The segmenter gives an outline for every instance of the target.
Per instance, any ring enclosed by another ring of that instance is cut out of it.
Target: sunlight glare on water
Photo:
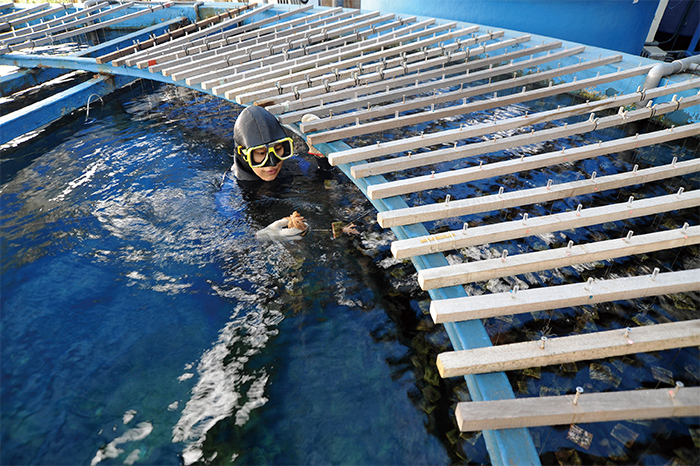
[[[392,278],[374,264],[374,258],[387,255],[390,235],[374,225],[374,211],[361,194],[341,176],[321,179],[305,156],[288,160],[278,190],[245,192],[229,179],[222,185],[222,176],[230,166],[231,132],[238,109],[206,96],[160,87],[142,94],[139,89],[91,109],[88,122],[73,116],[15,147],[2,148],[2,307],[1,464],[62,464],[323,463],[443,464],[450,461],[445,439],[426,432],[427,414],[415,401],[416,381],[410,343],[424,296],[392,298],[385,293]],[[307,218],[313,230],[301,242],[290,244],[256,242],[253,232],[296,210]],[[334,220],[356,221],[363,233],[384,239],[366,246],[351,237],[332,240],[329,227]]]

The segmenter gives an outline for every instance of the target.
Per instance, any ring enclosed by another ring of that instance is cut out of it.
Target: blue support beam
[[[75,70],[79,70],[110,75],[116,75],[129,77],[133,79],[146,79],[173,84],[203,92],[201,88],[187,85],[184,80],[178,81],[173,81],[170,77],[166,77],[159,73],[152,73],[145,69],[141,69],[123,66],[115,67],[110,64],[97,64],[94,58],[70,56],[43,56],[13,53],[0,56],[0,65],[16,66],[22,68],[32,68],[36,67],[49,68],[55,68]]]
[[[0,77],[0,96],[5,97],[25,89],[39,85],[66,73],[66,70],[54,69],[49,69],[44,68],[40,69],[21,69],[7,75]]]
[[[36,103],[25,107],[12,113],[0,117],[0,144],[6,143],[22,135],[40,128],[45,125],[57,120],[86,105],[91,96],[104,96],[125,85],[134,79],[104,75],[97,75],[88,81]]]
[[[541,465],[532,437],[526,428],[514,429],[491,430],[483,432],[492,465]],[[473,401],[485,401],[516,398],[505,372],[464,376]],[[492,343],[481,321],[470,321],[444,324],[454,349],[461,350],[492,346]],[[441,253],[412,257],[413,264],[417,271],[429,268],[449,265],[445,256]],[[350,170],[354,163],[338,166],[345,174],[367,197],[367,187],[373,184],[378,184],[386,181],[383,176],[373,176],[361,179],[352,178]],[[398,239],[403,239],[428,236],[429,232],[422,223],[392,229]],[[432,300],[468,296],[462,286],[453,286],[428,291]],[[370,201],[379,212],[409,207],[400,196]],[[348,145],[342,142],[325,143],[314,146],[325,154],[350,149]],[[297,127],[292,129],[301,134]]]

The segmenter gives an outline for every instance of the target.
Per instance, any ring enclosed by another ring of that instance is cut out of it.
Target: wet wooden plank
[[[580,205],[580,209],[555,214],[516,220],[466,229],[460,229],[422,237],[394,241],[390,247],[394,258],[400,259],[437,252],[443,252],[481,244],[494,243],[546,233],[573,229],[610,222],[635,218],[683,209],[689,209],[700,206],[700,189],[683,193],[681,197],[674,194],[649,198],[585,209]]]
[[[442,203],[417,206],[378,213],[377,219],[380,226],[387,228],[463,216],[472,214],[547,202],[597,192],[642,184],[683,175],[700,171],[700,158],[639,170],[553,185],[488,195],[459,200],[451,200],[448,204]]]
[[[700,417],[700,387],[683,387],[673,397],[669,396],[672,389],[663,389],[581,394],[576,405],[572,403],[574,395],[555,396],[545,397],[458,403],[456,410],[456,417],[459,428],[462,432],[485,430],[556,425],[562,425],[638,419],[638,420],[677,417]]]
[[[500,258],[465,263],[443,267],[421,270],[418,275],[418,281],[422,289],[426,290],[487,280],[494,278],[510,276],[584,263],[589,263],[655,251],[675,248],[700,243],[700,226],[692,226],[687,228],[651,233],[627,238],[627,232],[621,232],[621,238],[573,246],[516,255]]]
[[[123,64],[130,66],[134,66],[138,63],[144,61],[144,58],[152,58],[157,64],[157,57],[165,54],[177,49],[183,49],[195,45],[205,43],[206,37],[213,34],[222,35],[236,35],[255,27],[255,23],[248,24],[244,27],[237,27],[241,23],[274,7],[272,4],[263,5],[258,4],[255,8],[233,18],[227,19],[205,28],[200,29],[186,35],[132,54],[117,61],[111,62],[115,66],[119,66]]]
[[[334,152],[329,155],[329,160],[336,165],[365,160],[424,147],[449,143],[462,139],[519,127],[524,127],[543,122],[552,120],[550,112],[539,112],[537,114],[491,122],[455,129],[390,141],[382,142],[377,145],[371,145]],[[617,81],[646,73],[653,67],[650,65],[611,74]],[[313,144],[318,142],[313,135],[308,135],[309,142]]]
[[[273,54],[281,52],[291,41],[304,37],[304,30],[313,31],[320,30],[325,26],[334,21],[352,16],[350,11],[342,13],[341,9],[333,9],[341,12],[340,14],[333,14],[329,11],[302,17],[238,35],[234,39],[212,40],[205,45],[196,46],[188,50],[189,55],[148,69],[153,72],[159,71],[165,76],[170,76],[176,81],[226,67],[229,60],[242,56],[249,46],[259,50],[267,48],[268,53]]]
[[[363,51],[378,47],[377,39],[363,39],[373,34],[373,30],[388,28],[401,22],[389,22],[395,15],[386,15],[368,19],[362,22],[312,35],[300,40],[290,46],[284,45],[274,54],[268,54],[269,50],[257,50],[255,55],[251,54],[251,60],[232,60],[232,64],[218,70],[187,79],[187,83],[200,83],[203,89],[211,89],[215,95],[225,94],[230,99],[236,98],[249,89],[262,85],[268,91],[273,90],[279,94],[279,85],[293,79],[303,79],[294,72],[304,71],[304,75],[312,78],[320,73],[321,65],[328,64],[346,56],[362,55]],[[359,29],[356,34],[346,34],[349,29]],[[253,71],[247,75],[242,75],[247,71]],[[333,65],[340,67],[339,63]]]
[[[233,9],[201,21],[184,26],[162,34],[154,38],[146,40],[125,48],[114,51],[96,58],[96,62],[99,64],[107,63],[149,48],[155,45],[161,44],[173,39],[178,38],[188,33],[217,23],[230,18],[237,14],[250,8],[249,4],[242,7]],[[113,66],[119,66],[118,62]]]
[[[402,89],[409,95],[416,82],[426,82],[437,79],[441,79],[443,75],[450,76],[493,65],[516,58],[539,53],[560,47],[561,42],[554,42],[493,56],[488,55],[509,46],[515,46],[530,39],[528,35],[472,47],[473,46],[503,35],[503,30],[461,40],[460,47],[465,48],[464,52],[454,52],[449,60],[446,56],[438,68],[427,68],[411,75],[384,73],[384,79],[366,83],[359,88],[338,89],[316,96],[308,96],[304,99],[269,105],[268,110],[277,116],[282,123],[291,123],[299,121],[303,115],[310,112],[322,116],[327,116],[331,112],[344,111],[350,108],[350,101],[374,97],[389,91]]]
[[[331,27],[338,22],[353,22],[353,15],[348,12],[342,14],[342,19],[336,16],[308,24],[303,22],[311,16],[304,16],[295,20],[287,19],[309,10],[309,5],[300,10],[293,10],[243,26],[237,34],[219,34],[213,35],[183,50],[176,50],[171,53],[158,57],[157,63],[148,65],[149,72],[161,72],[166,76],[175,74],[175,70],[181,70],[181,65],[186,64],[189,58],[192,70],[198,70],[199,74],[206,75],[213,58],[218,58],[220,62],[218,69],[229,67],[233,64],[259,61],[267,56],[279,54],[283,50],[297,48],[300,42],[307,41],[309,36],[323,29],[323,23],[336,19],[336,23],[331,23]],[[273,26],[261,27],[271,22]]]
[[[481,166],[476,166],[393,181],[369,186],[367,192],[369,199],[379,199],[448,186],[496,176],[536,169],[559,164],[592,158],[612,153],[680,139],[697,135],[700,130],[700,123],[694,123],[680,128],[663,130],[625,138],[577,147],[560,151],[549,152],[513,159]],[[659,114],[665,111],[669,112],[678,108],[675,104],[668,103],[655,106],[655,110],[647,109],[639,110],[650,115],[654,110]],[[683,101],[687,106],[700,104],[700,96],[695,96]],[[625,121],[625,116],[614,116],[621,121]]]
[[[95,20],[128,8],[134,5],[134,1],[116,6],[110,7],[104,3],[91,7],[91,11],[95,11],[102,7],[107,9],[90,14],[86,12],[82,12],[71,21],[65,22],[68,18],[66,15],[46,23],[41,24],[36,27],[20,28],[13,37],[2,40],[2,45],[9,49],[9,46],[16,44],[12,49],[17,50],[26,45],[34,47],[76,35],[80,33],[98,29],[118,22],[117,19],[123,20],[124,16],[111,20],[99,23],[92,26],[82,26],[86,24],[90,24]],[[156,9],[164,8],[159,5]],[[79,17],[87,15],[82,19]]]
[[[375,70],[379,63],[372,63],[387,57],[397,56],[403,51],[415,51],[419,46],[427,47],[442,41],[448,41],[473,32],[479,28],[473,27],[449,31],[451,25],[442,25],[423,30],[410,35],[429,36],[418,41],[392,47],[383,47],[378,43],[372,46],[373,51],[366,55],[352,49],[336,50],[342,53],[320,57],[309,57],[303,67],[295,66],[292,70],[293,83],[288,79],[277,80],[273,75],[274,86],[265,75],[258,83],[243,87],[239,86],[224,93],[230,99],[235,95],[236,102],[243,103],[254,101],[258,104],[265,106],[290,100],[300,100],[319,95],[329,95],[335,90],[364,84],[373,81],[367,77],[372,74],[364,71]],[[434,60],[448,60],[442,56],[425,61],[425,53],[421,52],[419,57],[417,53],[404,58],[403,62],[410,65],[401,68],[402,72],[416,68],[426,68],[437,65]],[[300,79],[299,72],[310,77],[317,76],[313,83]],[[401,44],[405,39],[386,38],[386,40]],[[386,77],[392,76],[392,71],[388,69],[383,72]],[[429,56],[436,56],[436,51],[427,49]],[[279,81],[280,87],[275,86]],[[318,68],[314,66],[318,61]],[[213,92],[220,92],[217,88]],[[303,73],[305,69],[310,71]]]
[[[530,55],[540,54],[561,47],[561,41],[547,43],[504,53],[499,55],[473,59],[465,63],[448,63],[442,70],[424,71],[419,77],[422,82],[415,86],[415,77],[405,77],[401,83],[394,79],[371,83],[362,88],[357,100],[348,90],[344,99],[335,99],[341,91],[333,92],[333,97],[330,101],[326,96],[315,97],[301,101],[290,102],[285,106],[278,104],[267,107],[270,112],[278,115],[278,119],[281,123],[286,124],[301,121],[302,116],[308,113],[312,113],[320,118],[354,109],[395,101],[405,96],[409,97],[424,92],[429,92],[444,87],[444,79],[461,73],[467,73],[473,69],[482,68],[517,59]],[[498,43],[508,48],[507,42],[503,41]]]
[[[607,280],[595,280],[591,283],[580,283],[523,290],[512,290],[508,292],[439,300],[432,300],[430,308],[430,312],[435,323],[454,322],[542,311],[607,302],[694,291],[700,291],[700,269],[686,270]]]
[[[502,345],[441,353],[437,356],[437,367],[442,377],[450,377],[522,369],[613,357],[631,354],[694,346],[700,345],[700,320],[684,321],[643,326],[626,329],[619,329],[582,334]]]
[[[547,129],[497,138],[481,142],[430,151],[366,163],[352,167],[351,174],[356,178],[382,174],[438,163],[466,158],[493,152],[586,133],[596,130],[622,125],[648,118],[649,112],[641,107],[639,110],[626,111],[623,118],[613,115],[579,123],[567,124]],[[540,98],[586,88],[592,85],[599,85],[612,79],[595,78],[538,90],[523,92],[510,96],[471,103],[467,106],[471,112],[529,99],[533,101]],[[632,104],[638,105],[642,101],[648,98],[647,94],[636,92],[597,101],[597,111],[605,108],[626,107]],[[662,88],[653,89],[653,98],[700,87],[700,78]],[[336,159],[332,156],[332,161],[336,164]]]
[[[398,101],[386,105],[382,105],[299,124],[301,131],[307,133],[381,117],[393,114],[461,100],[478,95],[495,92],[511,84],[516,88],[526,81],[543,80],[559,77],[563,75],[620,61],[622,56],[613,56],[602,59],[597,63],[588,62],[547,72],[538,77],[532,75],[519,79],[508,80],[507,85],[502,82],[464,88],[465,84],[498,76],[510,75],[538,65],[558,60],[571,55],[582,52],[584,47],[576,48],[509,64],[495,67],[460,76],[445,78],[436,83],[430,82],[415,86],[416,89],[400,89],[386,94],[385,98]],[[539,96],[531,97],[533,91],[513,95],[476,102],[471,102],[466,106],[459,107],[461,112],[468,113],[527,100],[536,100]],[[443,89],[460,85],[460,89],[405,101],[406,94],[428,92],[426,88]],[[546,97],[550,93],[559,93],[559,90],[549,89],[544,91]],[[586,87],[575,83],[576,88]],[[447,109],[438,109],[438,113]],[[435,118],[440,118],[439,114],[435,114]],[[351,109],[361,108],[357,106]]]

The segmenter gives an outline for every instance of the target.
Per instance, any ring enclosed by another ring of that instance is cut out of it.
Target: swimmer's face
[[[273,181],[278,175],[282,168],[283,162],[270,154],[268,155],[278,162],[275,166],[252,167],[252,169],[256,175],[265,181]],[[268,154],[267,150],[264,148],[252,150],[251,157],[254,164],[262,164]],[[284,146],[281,144],[275,144],[274,149],[275,153],[281,157],[284,155]]]

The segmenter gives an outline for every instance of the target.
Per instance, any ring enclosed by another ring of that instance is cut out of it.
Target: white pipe
[[[662,78],[669,75],[681,72],[690,71],[696,71],[700,69],[700,55],[696,55],[667,63],[661,63],[653,67],[648,73],[643,86],[644,91],[658,86]],[[644,100],[639,103],[638,107],[646,106],[649,100]]]

